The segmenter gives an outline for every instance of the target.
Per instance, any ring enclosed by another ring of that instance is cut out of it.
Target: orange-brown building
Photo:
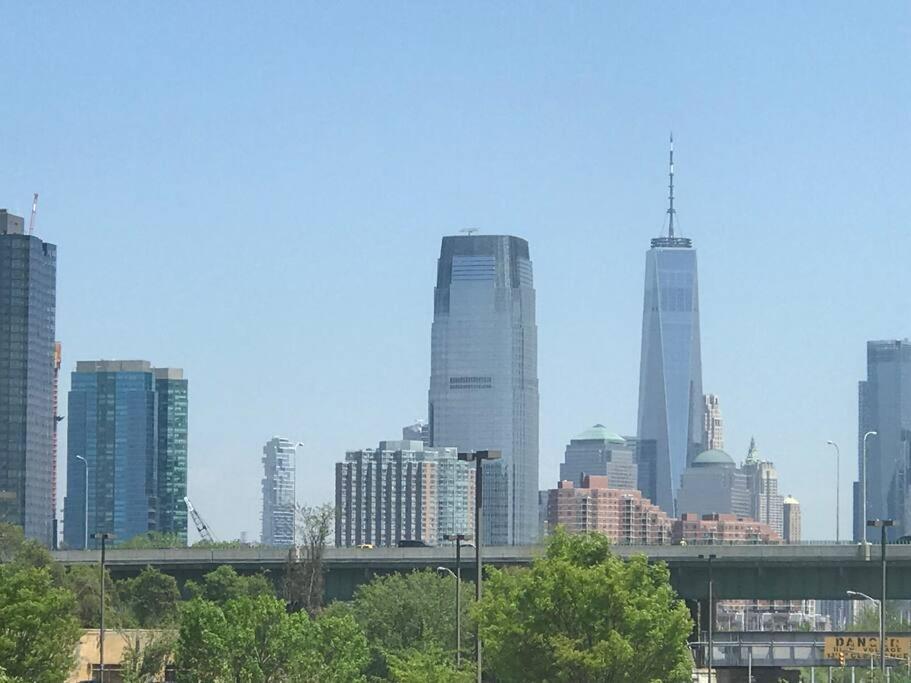
[[[562,525],[570,534],[591,531],[603,533],[616,544],[668,544],[671,539],[672,521],[667,514],[636,490],[608,488],[607,476],[584,475],[581,487],[575,487],[571,481],[560,481],[557,488],[550,490],[548,495],[547,520],[549,528]]]
[[[684,513],[679,520],[673,520],[672,542],[676,544],[681,543],[781,543],[781,538],[771,527],[747,517],[743,517],[730,514],[708,514],[700,516],[692,513]]]

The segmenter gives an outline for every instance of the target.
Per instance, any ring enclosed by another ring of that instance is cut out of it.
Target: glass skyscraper
[[[71,388],[68,401],[67,486],[64,521],[64,541],[69,548],[83,548],[85,533],[108,532],[115,534],[115,545],[150,531],[177,534],[185,543],[187,519],[183,498],[186,494],[187,444],[187,384],[178,368],[152,368],[148,361],[80,361],[71,377]],[[86,491],[88,495],[88,525],[86,529]]]
[[[703,405],[696,251],[690,239],[674,235],[673,176],[673,146],[670,161],[670,197],[668,235],[652,239],[646,260],[639,393],[637,458],[640,490],[670,515],[678,514],[675,505],[684,469],[702,449]]]
[[[502,459],[484,464],[483,493],[484,516],[483,541],[488,544],[531,544],[538,540],[538,423],[537,330],[535,320],[535,294],[528,242],[514,236],[469,234],[443,237],[438,266],[431,340],[431,373],[429,393],[430,441],[435,446],[455,446],[461,451],[491,449],[502,450]]]
[[[890,538],[894,539],[911,533],[911,498],[908,493],[911,488],[911,340],[874,340],[867,343],[867,380],[859,382],[858,481],[855,485],[854,538],[862,541],[865,519],[893,519],[895,526],[888,529]],[[863,454],[863,435],[870,431],[878,432],[867,439],[867,505],[866,514],[862,514]],[[875,529],[876,537],[868,530],[871,542],[878,538],[879,531]]]
[[[24,232],[22,218],[0,209],[0,521],[22,526],[26,536],[49,547],[53,544],[54,516],[53,480],[54,476],[53,447],[54,417],[53,400],[55,349],[56,246]]]
[[[264,470],[264,476],[262,480],[262,524],[261,543],[267,546],[293,546],[295,541],[296,489],[295,470],[296,445],[287,439],[280,437],[274,437],[264,445],[262,459]]]

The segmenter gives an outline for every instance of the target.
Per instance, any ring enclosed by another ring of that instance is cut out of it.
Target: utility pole
[[[473,537],[468,534],[458,533],[460,534],[444,534],[444,540],[455,542],[456,552],[456,595],[455,599],[456,607],[456,659],[457,669],[461,670],[461,553],[462,541],[469,540]]]
[[[708,683],[712,683],[713,655],[713,629],[714,615],[713,592],[713,584],[712,561],[717,558],[715,554],[704,555],[700,554],[698,559],[707,559],[708,563],[708,655],[707,659],[708,665]]]
[[[886,595],[887,584],[886,581],[886,568],[887,528],[894,526],[894,520],[878,520],[866,520],[866,526],[881,528],[881,586],[880,609],[880,628],[879,649],[880,671],[884,678],[886,671],[885,664],[885,640],[886,636],[885,621]]]
[[[96,532],[91,535],[92,539],[101,540],[101,562],[100,566],[101,578],[101,591],[100,589],[101,601],[100,628],[99,633],[99,666],[100,672],[99,679],[99,683],[104,683],[105,673],[104,650],[105,626],[105,563],[106,541],[114,538],[114,534],[105,532]]]
[[[478,450],[480,451],[462,452],[458,453],[458,459],[476,464],[475,473],[475,538],[476,560],[476,603],[480,604],[482,593],[483,570],[482,561],[482,540],[481,536],[482,520],[483,481],[482,474],[482,463],[486,460],[499,460],[503,453],[499,450]],[[482,646],[479,628],[476,624],[475,636],[477,679],[477,683],[482,683]]]

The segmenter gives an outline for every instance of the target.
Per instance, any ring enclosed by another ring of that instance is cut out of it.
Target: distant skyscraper
[[[652,239],[646,260],[639,392],[638,453],[640,490],[669,514],[674,514],[681,476],[687,465],[701,449],[703,403],[696,252],[689,238],[675,236],[674,228],[675,210],[673,204],[673,144],[670,159],[670,183],[668,236]]]
[[[624,438],[608,430],[600,423],[571,439],[565,450],[564,462],[560,466],[560,479],[571,481],[576,488],[582,486],[584,475],[607,476],[607,486],[616,489],[637,489],[637,467],[635,463],[633,449],[628,446]]]
[[[723,422],[720,409],[720,404],[718,396],[713,394],[706,394],[704,398],[702,447],[708,450],[714,449],[723,451],[724,445]]]
[[[765,524],[774,530],[779,536],[783,536],[783,498],[779,492],[779,478],[778,473],[771,461],[761,459],[755,443],[755,439],[751,438],[750,446],[747,457],[743,463],[742,470],[747,476],[748,486],[750,491],[751,507],[750,517]]]
[[[422,420],[417,420],[414,424],[403,427],[402,432],[402,439],[406,441],[420,441],[426,446],[431,446],[430,435],[430,424]]]
[[[64,540],[69,548],[82,548],[86,529],[85,508],[86,473],[88,477],[88,532],[113,532],[116,545],[151,530],[175,534],[186,541],[186,511],[179,515],[174,502],[186,497],[187,387],[181,369],[153,368],[148,361],[80,361],[72,374],[68,405],[67,482],[64,522]]]
[[[292,546],[295,541],[296,484],[295,466],[296,445],[287,439],[280,437],[274,437],[263,447],[263,456],[264,476],[262,480],[262,528],[261,541],[264,546]]]
[[[858,482],[855,486],[855,540],[862,540],[864,519],[892,519],[896,525],[888,530],[891,540],[911,533],[911,499],[908,494],[911,483],[911,388],[911,340],[898,340],[868,341],[867,346],[867,380],[859,382]],[[861,488],[863,465],[863,434],[874,430],[878,435],[867,438],[867,508],[865,516],[861,511]]]
[[[787,496],[783,501],[783,532],[782,537],[786,543],[799,543],[801,539],[801,517],[799,501],[791,496]]]
[[[336,464],[336,511],[335,544],[339,547],[366,544],[394,547],[402,540],[417,540],[432,545],[443,543],[445,534],[472,533],[474,518],[474,468],[468,463],[458,460],[456,448],[425,448],[421,441],[382,441],[378,448],[347,452],[345,461]]]
[[[431,442],[436,446],[455,446],[460,450],[501,449],[503,459],[484,465],[484,542],[488,544],[531,544],[538,539],[538,423],[537,330],[535,320],[535,295],[528,242],[515,236],[465,235],[443,237],[435,291],[432,337],[429,412]]]
[[[56,246],[24,232],[24,220],[0,209],[0,521],[22,526],[26,536],[49,547],[53,544],[54,490],[53,434],[54,430],[53,394],[55,351]]]
[[[678,502],[680,514],[692,513],[699,517],[709,514],[723,514],[752,519],[752,510],[748,476],[738,468],[729,454],[719,450],[709,450],[698,455],[684,472]]]

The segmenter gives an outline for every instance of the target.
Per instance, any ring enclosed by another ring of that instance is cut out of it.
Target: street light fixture
[[[97,540],[101,539],[101,615],[99,637],[99,656],[100,660],[99,665],[100,672],[99,683],[104,683],[105,674],[104,651],[105,623],[105,573],[106,541],[114,538],[114,534],[106,532],[97,532],[91,534],[91,538]]]
[[[867,510],[867,440],[869,436],[877,436],[879,432],[870,430],[865,433],[862,440],[862,508],[861,521],[866,520]],[[866,525],[863,528],[863,540],[865,547],[867,544],[867,538]]]
[[[84,543],[83,550],[88,550],[88,525],[89,527],[88,512],[89,508],[88,501],[89,482],[88,481],[88,464],[86,459],[80,455],[75,455],[75,459],[81,461],[84,466]]]
[[[881,528],[881,571],[882,575],[881,586],[880,611],[880,669],[882,674],[885,675],[885,620],[886,582],[886,558],[887,536],[887,529],[895,524],[893,520],[878,520],[866,520],[866,526],[871,527],[877,527]]]
[[[838,444],[832,440],[828,440],[826,445],[834,446],[836,453],[836,533],[836,542],[840,542],[840,450]]]
[[[706,555],[699,554],[698,559],[707,559],[708,565],[708,659],[708,683],[712,683],[713,653],[713,624],[714,620],[713,597],[713,585],[712,562],[717,557],[715,553]]]
[[[455,598],[456,620],[456,659],[457,669],[461,669],[461,549],[463,546],[463,542],[472,538],[470,534],[459,533],[455,534],[444,534],[444,540],[455,542],[456,554],[456,574],[447,568],[438,568],[438,570],[445,569],[456,579],[456,594]],[[476,548],[474,544],[465,544]]]
[[[853,599],[861,599],[870,601],[876,606],[879,612],[880,621],[879,636],[881,647],[883,642],[884,637],[883,606],[879,600],[859,591],[847,590],[846,594]],[[881,660],[881,668],[883,665],[883,660]],[[872,660],[871,662],[871,670],[872,668]]]
[[[475,475],[475,533],[476,555],[476,603],[480,603],[482,591],[483,570],[482,563],[482,541],[481,537],[483,488],[482,469],[482,463],[487,460],[496,460],[501,459],[503,453],[499,450],[480,450],[458,453],[459,460],[476,463]],[[476,625],[475,636],[477,683],[482,683],[482,652],[479,626]]]

